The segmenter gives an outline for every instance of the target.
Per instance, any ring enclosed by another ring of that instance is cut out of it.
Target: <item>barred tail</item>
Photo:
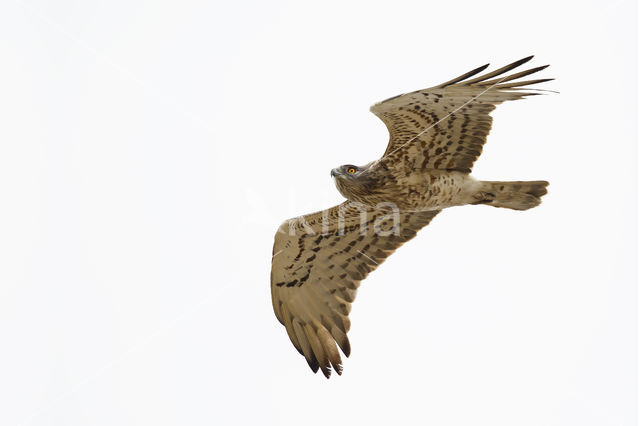
[[[546,187],[550,184],[546,181],[526,181],[500,182],[482,181],[481,192],[477,194],[477,204],[485,204],[497,207],[507,208],[517,210],[526,210],[538,206],[541,202],[541,197],[547,193]]]

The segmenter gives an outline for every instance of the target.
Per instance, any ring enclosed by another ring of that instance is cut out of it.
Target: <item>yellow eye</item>
[[[350,168],[347,170],[349,174],[354,174],[356,172],[355,168],[351,167],[353,168]]]

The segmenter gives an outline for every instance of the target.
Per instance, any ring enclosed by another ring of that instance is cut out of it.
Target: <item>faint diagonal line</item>
[[[359,250],[356,250],[360,253],[372,261],[377,265],[379,265],[379,263],[375,260],[369,256],[365,253]]]
[[[477,99],[485,93],[503,81],[509,75],[505,75],[493,84],[489,86],[479,94],[474,96],[464,103],[458,107],[448,113],[442,118],[436,122],[432,124],[410,139],[395,149],[385,156],[389,156],[413,141],[432,128],[465,106]]]
[[[88,51],[95,56],[102,62],[106,63],[113,68],[127,75],[128,78],[134,81],[141,86],[145,85],[143,81],[135,76],[133,73],[114,62],[87,43],[70,32],[60,24],[46,15],[41,13],[28,4],[21,0],[15,0],[15,2],[34,16],[45,22],[73,42]]]
[[[272,255],[272,259],[274,258],[282,252],[285,250],[283,249],[280,250],[274,254]]]

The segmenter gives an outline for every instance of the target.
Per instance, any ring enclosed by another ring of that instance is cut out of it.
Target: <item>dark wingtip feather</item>
[[[487,86],[496,85],[509,82],[538,72],[545,69],[550,65],[543,65],[545,66],[540,66],[529,69],[516,73],[499,78],[491,80],[485,80],[477,83],[482,86]]]
[[[314,373],[317,373],[319,369],[319,365],[315,357],[311,360],[307,359],[307,362],[309,366]]]
[[[528,86],[541,83],[556,80],[553,78],[543,78],[545,79],[540,79],[530,80],[518,82],[501,84],[497,85],[496,88],[501,89],[509,89],[524,88],[524,86]]]
[[[455,84],[468,78],[481,72],[487,68],[490,64],[488,63],[484,65],[483,65],[468,72],[453,79],[439,85],[438,88],[442,88]]]
[[[338,375],[342,375],[343,369],[343,368],[342,364],[337,364],[339,365],[334,366],[334,369]]]
[[[331,375],[331,369],[327,366],[321,366],[321,370],[324,375],[327,379],[329,379]]]
[[[514,68],[528,62],[533,59],[535,55],[532,55],[525,57],[509,65],[514,65]]]
[[[348,339],[344,340],[346,341],[340,343],[339,345],[342,351],[347,358],[350,356],[351,350],[350,343]]]
[[[516,68],[529,61],[533,58],[533,54],[531,56],[523,58],[486,74],[480,76],[474,79],[466,81],[462,84],[466,85],[470,85],[484,81],[488,79],[505,73],[512,70],[512,69]]]

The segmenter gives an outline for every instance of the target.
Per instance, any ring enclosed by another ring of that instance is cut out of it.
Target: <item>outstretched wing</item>
[[[404,213],[396,210],[367,208],[360,204],[347,202],[330,209],[287,221],[281,226],[276,234],[272,257],[271,286],[273,307],[278,320],[285,326],[290,339],[298,351],[304,355],[314,373],[320,368],[326,377],[331,375],[331,365],[339,375],[342,371],[341,360],[336,343],[347,357],[350,353],[350,345],[347,335],[350,325],[348,315],[360,282],[402,244],[415,236],[417,231],[429,223],[439,211],[410,212]]]
[[[440,169],[470,172],[474,162],[478,158],[491,128],[492,120],[489,114],[500,103],[537,94],[527,90],[526,86],[544,82],[553,79],[541,79],[512,82],[516,80],[544,69],[549,65],[542,66],[511,74],[504,74],[531,60],[531,56],[475,78],[469,79],[487,68],[488,64],[471,71],[435,87],[397,96],[372,106],[370,110],[384,122],[390,132],[390,139],[382,160],[387,166],[402,169]]]

